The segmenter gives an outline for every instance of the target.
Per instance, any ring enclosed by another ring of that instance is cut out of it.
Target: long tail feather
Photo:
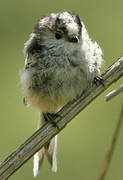
[[[54,138],[55,143],[54,144],[54,148],[53,152],[52,161],[53,162],[52,165],[52,170],[53,172],[57,172],[57,141],[58,137],[57,134]]]
[[[57,172],[57,136],[58,138],[57,134],[53,139],[52,138],[49,144],[47,149],[47,147],[45,147],[45,153],[47,157],[48,161],[50,164],[52,168],[53,173],[54,172]]]
[[[43,162],[45,152],[45,148],[44,147],[34,155],[34,162],[33,173],[34,177],[37,177],[39,170]]]
[[[44,159],[44,155],[46,155],[47,158],[49,163],[50,163],[51,167],[52,167],[52,171],[55,172],[57,171],[57,157],[56,159],[57,151],[57,134],[55,137],[51,139],[49,143],[48,143],[40,150],[34,155],[34,162],[33,173],[34,177],[38,177],[37,176],[39,172],[39,170],[42,165]],[[38,129],[44,124],[45,120],[43,116],[43,114],[41,114],[40,117],[38,124]]]

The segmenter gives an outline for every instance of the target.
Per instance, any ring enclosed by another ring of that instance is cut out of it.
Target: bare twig
[[[1,163],[0,168],[0,180],[6,180],[30,158],[32,157],[35,152],[36,152],[47,143],[50,139],[61,131],[71,120],[73,118],[81,111],[98,96],[114,82],[118,80],[122,75],[123,77],[123,57],[121,57],[110,67],[107,70],[102,76],[104,80],[105,88],[102,84],[94,85],[95,86],[89,88],[82,96],[72,102],[67,104],[64,108],[59,111],[59,116],[54,119],[56,121],[57,125],[59,128],[54,127],[50,122],[48,122],[37,131],[23,144],[14,152]]]
[[[109,101],[110,100],[122,92],[123,92],[123,83],[120,87],[114,90],[107,94],[105,98],[106,98],[106,101]]]
[[[121,127],[123,120],[123,104],[121,110],[121,111],[117,124],[113,137],[112,142],[110,146],[109,150],[106,156],[104,161],[104,165],[103,169],[99,178],[99,180],[104,180],[105,177],[108,171],[112,158],[114,151],[116,147],[116,145],[119,135]]]

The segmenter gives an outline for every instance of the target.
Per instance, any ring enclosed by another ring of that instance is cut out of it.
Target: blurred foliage
[[[47,0],[43,1],[39,0],[33,1],[23,0],[19,1],[13,0],[9,1],[5,0],[1,0],[0,5],[0,32],[1,36],[0,41],[0,80],[1,84],[0,93],[1,94],[0,101],[0,157],[0,161],[1,161],[12,152],[32,134],[35,130],[38,116],[38,112],[34,109],[24,107],[22,101],[22,96],[19,77],[19,71],[23,68],[24,62],[23,49],[23,45],[32,30],[35,23],[42,15],[48,14],[51,12],[57,12],[65,10],[68,10],[76,12],[81,16],[93,40],[97,41],[103,49],[105,62],[103,66],[103,71],[119,56],[123,54],[123,1],[107,0],[100,1],[98,0],[78,0],[74,1],[70,0],[64,0],[60,1],[56,0],[51,1]],[[109,146],[116,124],[120,110],[120,107],[123,100],[123,96],[122,94],[115,98],[110,102],[105,102],[104,96],[111,90],[119,85],[123,81],[121,80],[110,88],[92,103],[69,124],[59,135],[58,154],[58,173],[52,173],[46,160],[37,179],[37,180],[41,179],[54,180],[71,179],[96,180],[102,167],[105,154]],[[123,180],[123,160],[122,155],[123,149],[123,145],[122,141],[123,137],[123,130],[122,130],[112,162],[109,172],[106,178],[108,180]],[[33,180],[32,171],[32,158],[18,171],[9,180],[17,180],[28,179]]]

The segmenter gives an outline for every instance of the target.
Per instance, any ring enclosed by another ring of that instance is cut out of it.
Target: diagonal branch
[[[102,76],[104,80],[105,88],[102,84],[98,84],[97,86],[90,87],[82,96],[70,103],[69,103],[59,111],[59,116],[54,119],[57,123],[58,128],[55,127],[50,123],[49,122],[45,124],[37,131],[23,144],[1,163],[0,168],[0,180],[5,180],[7,179],[29,159],[32,157],[35,152],[36,152],[47,143],[50,139],[61,131],[67,124],[68,123],[81,111],[98,96],[103,92],[113,83],[119,79],[123,76],[123,57],[121,57],[112,65],[107,70]]]

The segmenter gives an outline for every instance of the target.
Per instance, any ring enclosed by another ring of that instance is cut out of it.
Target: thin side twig
[[[113,137],[109,150],[105,158],[104,162],[104,166],[100,176],[98,180],[104,180],[104,178],[105,178],[108,171],[109,167],[110,166],[114,151],[115,151],[116,145],[119,135],[122,123],[123,123],[123,105],[122,105],[120,114],[116,127]]]
[[[123,93],[123,83],[121,86],[107,94],[105,98],[106,98],[106,101],[109,101],[110,100],[121,93],[122,91]]]
[[[59,116],[53,119],[57,122],[57,127],[54,127],[49,121],[45,124],[28,139],[16,150],[1,163],[0,168],[0,180],[5,180],[7,179],[29,159],[41,148],[53,137],[61,131],[72,119],[98,96],[103,92],[113,83],[119,79],[123,76],[123,57],[122,57],[112,64],[102,76],[105,87],[101,84],[100,83],[96,86],[91,87],[77,99],[69,103],[65,106],[58,112]]]

